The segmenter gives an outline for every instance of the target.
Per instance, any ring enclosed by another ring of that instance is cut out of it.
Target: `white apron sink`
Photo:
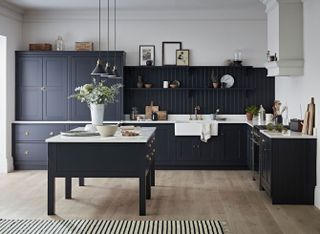
[[[211,126],[211,136],[217,136],[218,134],[218,122],[216,121],[201,120],[197,121],[195,120],[191,120],[189,121],[177,121],[175,124],[175,136],[201,136],[202,125],[206,125],[210,124]]]

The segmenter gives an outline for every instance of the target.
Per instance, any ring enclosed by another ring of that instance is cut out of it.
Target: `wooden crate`
[[[46,43],[39,43],[35,44],[29,44],[29,50],[32,51],[51,51],[52,49],[52,44]]]
[[[93,42],[75,42],[75,50],[78,51],[93,51]]]

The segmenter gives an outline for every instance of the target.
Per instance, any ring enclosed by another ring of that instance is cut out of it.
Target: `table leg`
[[[146,177],[146,199],[149,199],[147,200],[151,199],[151,172],[150,169]]]
[[[141,216],[145,216],[146,214],[146,179],[145,172],[143,175],[139,177],[139,215]]]
[[[84,177],[79,177],[79,186],[85,186],[85,181]]]
[[[48,215],[55,215],[55,177],[50,173],[50,169],[48,172],[48,194],[47,196],[48,200],[48,204],[47,211]]]
[[[153,159],[151,163],[151,169],[150,167],[151,173],[151,186],[155,186],[155,159],[153,156]]]
[[[65,199],[71,199],[72,197],[72,178],[70,177],[66,177],[65,180]]]

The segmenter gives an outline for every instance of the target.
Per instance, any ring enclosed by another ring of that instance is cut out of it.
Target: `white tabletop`
[[[266,130],[261,130],[260,132],[269,138],[276,139],[317,139],[317,137],[312,135],[307,135],[303,134],[300,132],[295,132],[288,130],[287,133],[273,132]]]
[[[94,136],[86,137],[77,137],[61,136],[61,134],[58,135],[47,139],[46,140],[47,143],[147,143],[154,132],[155,132],[156,128],[154,127],[143,127],[136,130],[140,132],[140,136],[136,136],[128,137],[122,136],[120,130],[116,132],[115,136],[109,137]],[[79,131],[80,130],[84,130],[84,128],[77,128],[73,130],[75,130]]]

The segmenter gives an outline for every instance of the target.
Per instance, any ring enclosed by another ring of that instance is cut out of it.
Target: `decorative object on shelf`
[[[147,60],[146,63],[147,66],[152,66],[153,64],[153,60]]]
[[[105,85],[103,81],[96,83],[95,79],[93,79],[93,83],[84,85],[76,88],[74,94],[69,97],[74,98],[82,102],[86,102],[90,107],[92,123],[94,125],[103,125],[103,119],[105,104],[112,103],[116,102],[116,96],[119,92],[119,89],[123,86],[120,84],[115,84],[109,87]]]
[[[220,80],[222,86],[223,88],[223,83],[226,83],[225,88],[231,88],[234,84],[234,79],[231,75],[227,74],[225,76],[224,74]]]
[[[241,49],[237,49],[234,53],[233,67],[234,66],[242,66],[242,53]]]
[[[178,89],[181,85],[180,81],[176,80],[175,80],[170,83],[176,85],[176,86]]]
[[[215,75],[214,71],[211,72],[211,77],[210,77],[212,84],[213,88],[219,88],[220,82],[219,78]]]
[[[282,124],[283,122],[282,114],[288,109],[286,108],[288,107],[284,106],[281,111],[281,107],[282,103],[278,100],[275,100],[272,108],[273,110],[273,117],[276,124]]]
[[[263,109],[263,105],[260,105],[259,111],[258,114],[258,118],[260,122],[262,122],[266,120],[266,112],[264,108]]]
[[[254,105],[249,105],[251,106],[246,107],[245,112],[246,112],[246,116],[248,121],[252,121],[253,117],[254,116],[258,115],[258,107]]]
[[[63,40],[62,36],[58,36],[57,40],[55,42],[55,50],[57,51],[61,51],[65,50],[64,40]]]
[[[105,124],[103,125],[97,125],[96,127],[101,137],[109,137],[114,136],[114,135],[118,129],[118,125]]]
[[[152,112],[151,117],[152,122],[153,121],[157,121],[158,120],[158,116],[157,112]]]
[[[296,118],[295,119],[291,119],[289,125],[290,130],[296,132],[302,132],[303,125],[303,121]]]
[[[75,50],[78,51],[92,51],[94,50],[94,46],[93,42],[75,42]]]
[[[163,81],[163,88],[167,89],[169,86],[169,81]]]
[[[52,45],[48,43],[38,43],[36,44],[29,44],[29,50],[32,51],[52,51]]]
[[[145,109],[145,118],[147,119],[151,119],[151,116],[152,112],[156,112],[159,111],[159,106],[154,106],[154,102],[152,101],[151,100],[150,106],[146,106]]]
[[[144,84],[143,79],[141,75],[138,76],[137,88],[143,88]]]
[[[145,82],[144,87],[148,89],[152,87],[152,84],[150,83],[146,83]]]
[[[100,76],[101,74],[105,74],[105,70],[103,68],[101,58],[101,0],[99,0],[99,14],[98,12],[99,18],[99,25],[98,23],[99,31],[98,29],[99,40],[98,44],[99,48],[99,53],[96,66],[95,67],[91,73],[92,76]]]
[[[139,65],[142,66],[151,66],[155,60],[155,46],[153,45],[140,45],[139,48]],[[151,65],[148,65],[147,62],[150,63],[151,60]]]
[[[166,66],[167,65],[176,65],[176,51],[182,49],[182,42],[168,41],[164,41],[166,42],[162,42],[162,65]]]
[[[190,53],[189,49],[180,49],[176,50],[176,65],[179,66],[189,66],[189,59]]]
[[[167,120],[167,111],[158,111],[156,112],[158,116],[158,120]]]
[[[139,115],[138,108],[136,107],[132,107],[132,109],[130,115],[130,120],[137,120],[137,116]]]
[[[175,83],[171,83],[170,86],[170,88],[175,89],[173,88],[177,88],[177,85]]]

